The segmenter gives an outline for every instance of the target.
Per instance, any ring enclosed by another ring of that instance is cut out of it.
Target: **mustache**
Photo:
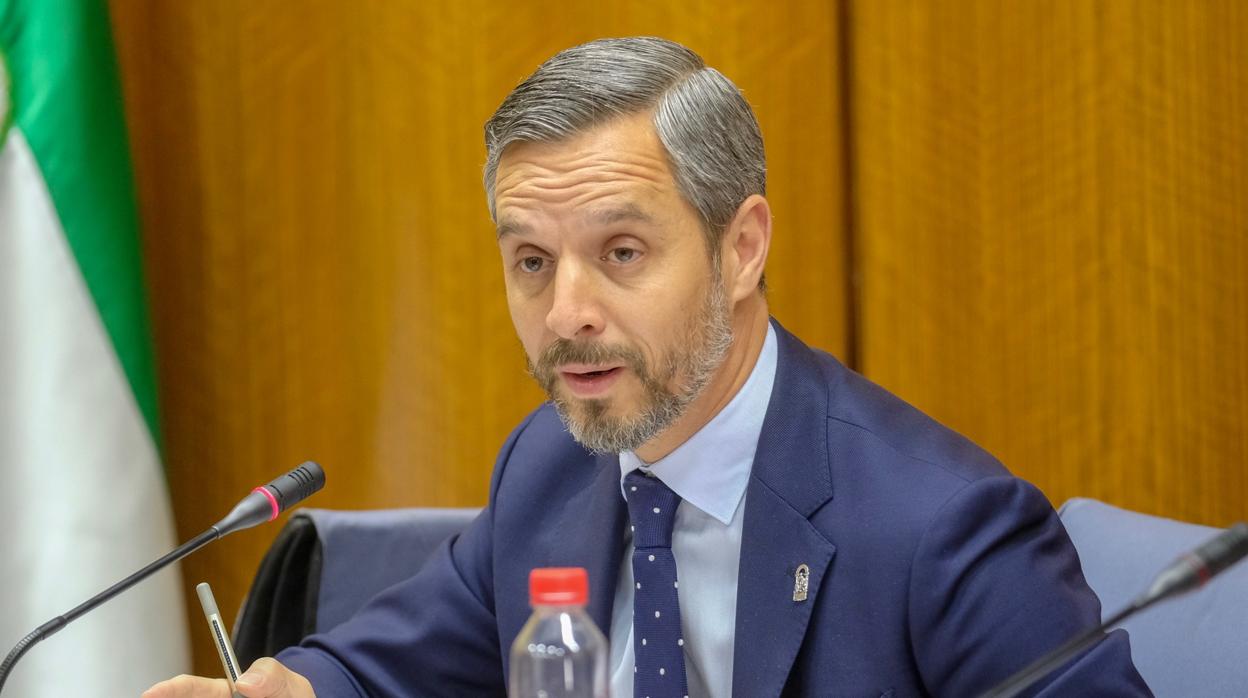
[[[637,349],[628,346],[597,343],[575,342],[571,340],[560,338],[551,343],[542,353],[535,365],[530,362],[529,371],[544,387],[553,383],[556,368],[561,365],[570,363],[599,364],[623,362],[640,376],[645,376],[647,372],[645,359]]]

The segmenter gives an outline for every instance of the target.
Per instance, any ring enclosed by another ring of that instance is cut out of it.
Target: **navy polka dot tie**
[[[625,476],[624,482],[634,539],[632,565],[634,580],[634,647],[635,657],[634,698],[686,698],[688,693],[685,673],[676,563],[670,546],[676,510],[682,499],[658,479],[635,470]]]

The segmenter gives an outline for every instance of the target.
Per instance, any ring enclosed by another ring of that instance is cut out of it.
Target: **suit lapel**
[[[596,455],[594,467],[596,471],[592,484],[564,508],[563,529],[569,532],[565,547],[558,555],[587,568],[590,584],[590,602],[587,609],[594,621],[604,633],[608,632],[624,546],[627,514],[620,488],[620,477],[617,454]]]
[[[808,517],[832,498],[827,438],[828,382],[810,350],[775,323],[779,353],[776,379],[747,489],[738,584],[733,675],[733,695],[771,696],[780,694],[800,648],[824,578],[835,553],[835,545],[811,524]],[[808,569],[805,600],[795,600],[796,575],[803,564]]]

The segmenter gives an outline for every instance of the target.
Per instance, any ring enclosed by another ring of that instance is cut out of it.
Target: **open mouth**
[[[569,366],[560,371],[567,386],[571,389],[573,393],[582,397],[590,397],[602,394],[610,388],[624,369],[619,366],[601,369],[584,370],[585,366]]]

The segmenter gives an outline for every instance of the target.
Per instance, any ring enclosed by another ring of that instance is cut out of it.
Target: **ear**
[[[721,269],[727,290],[734,304],[758,291],[769,251],[772,221],[769,204],[763,196],[755,194],[748,197],[740,206],[725,231],[721,244]]]

